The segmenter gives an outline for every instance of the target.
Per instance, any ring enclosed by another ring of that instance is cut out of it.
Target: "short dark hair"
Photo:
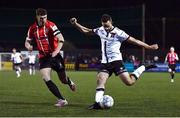
[[[112,22],[112,20],[111,16],[107,14],[103,14],[101,18],[101,22],[105,22],[110,21]]]
[[[47,15],[47,10],[42,8],[37,8],[36,11],[36,15],[40,16]]]

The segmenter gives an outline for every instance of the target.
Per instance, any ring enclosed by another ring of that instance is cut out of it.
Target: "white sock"
[[[30,76],[32,73],[32,69],[30,67],[29,72]]]
[[[35,75],[35,68],[33,71],[33,75]]]
[[[35,66],[33,69],[33,75],[35,75]]]
[[[95,100],[97,103],[100,102],[104,94],[104,89],[102,88],[99,89],[101,90],[97,89],[96,90]]]
[[[143,65],[141,66],[135,70],[132,74],[133,74],[138,78],[139,78],[141,74],[145,71],[145,66]]]
[[[18,68],[19,72],[21,72],[21,68],[19,66]]]
[[[17,77],[20,77],[20,72],[18,71],[16,71]]]

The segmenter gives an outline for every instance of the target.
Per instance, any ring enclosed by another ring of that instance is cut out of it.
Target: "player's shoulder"
[[[101,27],[94,28],[94,30],[99,31],[103,31],[104,30],[103,26],[99,26]]]
[[[54,31],[58,29],[55,23],[49,20],[47,20],[46,26],[50,28]]]
[[[21,55],[21,53],[19,52],[15,53],[18,55]]]
[[[37,25],[37,23],[35,22],[29,26],[29,30],[33,30],[36,29]]]
[[[176,51],[175,53],[174,51],[175,55],[177,55]]]
[[[103,32],[104,31],[102,26],[100,27],[94,28],[93,31],[94,32],[97,34],[99,34],[99,32]]]
[[[117,27],[115,27],[114,30],[115,31],[118,33],[120,33],[125,32],[125,31]]]
[[[46,25],[50,26],[54,26],[55,24],[55,23],[49,20],[47,20]]]
[[[170,52],[166,53],[169,55],[172,53]]]

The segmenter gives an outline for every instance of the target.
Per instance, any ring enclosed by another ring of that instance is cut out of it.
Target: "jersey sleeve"
[[[28,29],[27,38],[25,39],[29,40],[32,40],[34,37],[32,26]]]
[[[53,34],[53,36],[55,36],[61,33],[57,26],[53,23],[51,21],[50,26],[50,28]]]
[[[94,30],[93,28],[93,32],[97,35],[99,36],[99,28],[95,28]]]
[[[126,40],[130,37],[127,33],[121,30],[121,31],[118,32],[118,38],[120,42],[122,42]]]

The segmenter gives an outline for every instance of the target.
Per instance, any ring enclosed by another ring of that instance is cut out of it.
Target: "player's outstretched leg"
[[[131,75],[132,77],[133,75],[136,79],[136,81],[145,70],[148,70],[152,68],[156,68],[157,66],[154,64],[144,64],[146,65],[142,65],[134,71]]]
[[[157,68],[157,65],[153,64],[145,64],[145,70],[148,70],[153,68]]]

